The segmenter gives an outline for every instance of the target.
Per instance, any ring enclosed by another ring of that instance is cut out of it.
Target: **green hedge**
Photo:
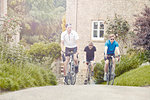
[[[121,61],[117,64],[116,65],[116,71],[115,69],[116,76],[119,76],[124,73],[131,70],[139,67],[143,62],[147,62],[149,58],[147,57],[149,56],[146,56],[148,52],[146,51],[142,52],[136,51],[131,51],[130,53],[129,51],[127,55],[122,55],[121,57]]]
[[[29,63],[25,65],[23,66],[25,67],[19,67],[13,64],[4,63],[0,63],[0,88],[1,90],[5,90],[12,91],[21,89],[31,87],[43,86],[48,85],[54,85],[58,84],[56,82],[56,78],[52,73],[50,70],[42,68],[42,67],[34,65]]]
[[[94,77],[96,84],[99,84],[105,81],[103,81],[104,71],[104,61],[103,59],[101,63],[97,63],[94,68]]]
[[[47,44],[40,42],[42,43],[36,43],[32,45],[30,50],[27,51],[29,55],[30,55],[33,60],[33,61],[40,62],[40,63],[44,62],[47,57],[50,58],[48,59],[53,61],[49,61],[52,62],[54,61],[52,60],[59,58],[60,57],[60,53],[61,49],[60,45],[57,43],[51,43]]]
[[[115,79],[115,84],[114,82],[115,85],[128,86],[150,86],[150,65],[145,65],[147,66],[143,66],[130,71],[123,74]]]

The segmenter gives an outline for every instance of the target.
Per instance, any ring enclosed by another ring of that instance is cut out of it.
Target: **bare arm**
[[[109,47],[105,46],[105,55],[107,55],[107,52],[108,48]]]
[[[86,61],[86,52],[84,52],[84,59],[82,60]]]
[[[120,54],[120,52],[119,47],[116,47],[116,51],[119,56]]]

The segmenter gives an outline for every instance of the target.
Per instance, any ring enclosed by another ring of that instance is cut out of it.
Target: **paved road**
[[[39,87],[26,89],[18,91],[8,93],[1,95],[0,96],[0,100],[150,100],[150,88],[140,87],[129,87],[113,86],[95,85],[79,85],[71,86],[59,85],[57,86],[53,86]]]

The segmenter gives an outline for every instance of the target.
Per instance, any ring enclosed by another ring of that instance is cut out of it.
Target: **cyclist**
[[[87,81],[87,79],[88,75],[87,77],[88,69],[88,63],[91,62],[91,65],[92,77],[93,75],[94,66],[93,68],[94,60],[94,53],[96,50],[96,48],[93,44],[93,42],[89,42],[88,46],[85,47],[84,50],[86,54],[86,60],[87,64],[86,62],[87,66],[87,70],[85,84]]]
[[[62,52],[60,53],[64,53],[65,50],[65,57],[66,55],[65,59],[66,59],[64,63],[64,77],[65,77],[64,81],[66,82],[68,77],[66,76],[67,70],[68,69],[67,66],[70,58],[68,57],[71,55],[67,54],[72,51],[73,51],[74,55],[75,67],[75,71],[77,74],[78,70],[78,64],[77,53],[78,55],[77,49],[78,45],[77,47],[77,41],[79,38],[78,34],[76,33],[78,32],[73,31],[72,28],[71,24],[66,24],[66,29],[63,33],[62,31],[61,38],[61,46]]]
[[[113,56],[112,60],[113,62],[112,70],[112,74],[116,74],[114,73],[115,65],[115,50],[118,55],[119,59],[118,60],[120,59],[120,54],[118,42],[115,41],[115,35],[114,34],[110,34],[109,37],[109,41],[108,39],[105,43],[105,45],[104,60],[105,60],[104,75],[104,81],[108,81],[107,80],[108,64],[109,64],[108,56]]]

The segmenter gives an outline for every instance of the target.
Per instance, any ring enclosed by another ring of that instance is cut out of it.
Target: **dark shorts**
[[[108,58],[109,60],[111,55],[112,56],[115,58],[115,54],[107,54],[107,58],[106,59],[104,55],[104,57],[105,62]]]
[[[77,51],[77,47],[73,48],[67,48],[66,46],[65,50],[65,54],[66,56],[70,56],[70,54],[67,54],[72,51],[74,52],[72,53],[76,53]]]
[[[95,60],[93,59],[95,58],[87,60],[86,59],[86,63],[88,66],[90,62]]]
[[[86,62],[94,61],[94,58],[90,58],[92,59],[86,59]]]

